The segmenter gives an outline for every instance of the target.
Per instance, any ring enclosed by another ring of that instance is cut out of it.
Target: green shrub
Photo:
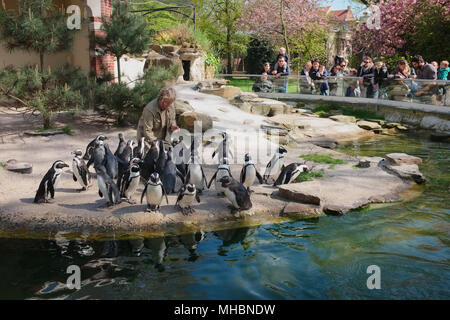
[[[310,161],[318,163],[324,163],[333,165],[338,164],[345,164],[349,163],[347,161],[333,158],[331,155],[325,154],[304,154],[300,156],[300,157],[308,161]]]
[[[320,178],[323,177],[323,173],[318,171],[311,171],[307,172],[303,172],[299,174],[299,176],[293,181],[296,183],[307,181],[313,181],[315,177],[316,178]]]

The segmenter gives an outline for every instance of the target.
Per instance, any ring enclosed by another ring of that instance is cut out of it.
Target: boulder
[[[225,98],[229,98],[235,95],[237,95],[241,93],[241,92],[240,88],[232,86],[223,86],[219,88],[209,89],[201,89],[200,91],[201,93],[212,94]]]
[[[31,174],[32,172],[32,168],[33,168],[32,164],[31,164],[24,162],[20,162],[14,159],[10,159],[12,160],[8,160],[6,164],[6,169],[9,171],[17,173],[26,174]]]
[[[329,117],[330,119],[338,122],[347,123],[356,123],[357,119],[353,116],[339,115],[334,115]]]
[[[385,158],[387,161],[394,165],[410,164],[414,164],[418,165],[422,164],[422,159],[418,157],[412,156],[405,153],[393,153],[385,155]]]
[[[178,100],[177,99],[174,103],[176,114],[177,117],[183,113],[185,112],[189,112],[194,111],[193,107],[190,105],[188,101]]]
[[[280,196],[283,198],[308,204],[319,205],[321,204],[321,200],[316,191],[312,190],[307,190],[309,189],[302,190],[304,184],[298,183],[293,184],[283,185],[278,187]]]
[[[199,90],[208,89],[212,89],[219,88],[226,85],[229,81],[230,80],[222,79],[207,79],[197,83],[197,87]]]
[[[339,143],[335,141],[330,139],[325,138],[321,139],[313,140],[309,140],[307,141],[315,145],[323,148],[332,149],[336,148],[338,144]]]
[[[361,128],[367,130],[381,129],[381,127],[378,123],[362,120],[355,123]]]
[[[195,112],[191,112],[187,111],[180,115],[178,119],[178,123],[180,127],[186,129],[191,132],[194,132],[194,125],[195,121],[200,121],[201,123],[202,132],[206,132],[205,131],[212,128],[213,124],[213,120],[209,115],[201,113]]]
[[[321,213],[320,207],[312,205],[310,205],[294,202],[289,202],[284,208],[282,211],[281,215],[285,217],[292,217],[290,218],[309,216],[320,215]]]
[[[426,180],[422,173],[420,172],[417,164],[407,164],[403,163],[399,165],[394,164],[387,160],[383,160],[378,164],[387,171],[396,175],[401,178],[405,180],[411,180],[418,184],[423,184]]]
[[[161,51],[166,54],[177,52],[180,49],[179,46],[167,44],[161,46]]]
[[[159,67],[169,67],[173,65],[177,65],[179,68],[179,74],[182,74],[183,68],[182,70],[182,65],[181,60],[177,57],[170,57],[160,54],[153,50],[148,53],[144,67],[144,70],[149,70],[152,66]]]

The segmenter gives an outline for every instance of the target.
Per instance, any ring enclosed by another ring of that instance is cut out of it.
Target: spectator
[[[310,71],[312,67],[312,62],[308,61],[303,69],[300,74],[303,77],[300,77],[300,88],[302,93],[306,93],[309,94],[313,93],[314,87],[314,86],[310,77]]]
[[[374,94],[374,98],[384,99],[386,95],[385,91],[387,91],[383,87],[384,82],[388,77],[388,73],[387,68],[383,62],[379,61],[378,60],[375,64],[374,77],[374,87],[375,89]]]
[[[268,79],[268,75],[269,75],[271,70],[270,67],[270,63],[266,62],[264,65],[264,68],[262,74],[260,78],[256,79],[252,87],[252,91],[254,92],[258,92],[271,93],[273,90],[273,83]]]
[[[439,70],[438,68],[437,79],[442,80],[448,80],[448,78],[450,73],[449,62],[445,60],[443,61],[441,61],[440,66]]]
[[[341,65],[342,62],[345,62],[346,58],[345,60],[344,54],[344,50],[340,50],[339,52],[340,53],[336,55],[334,59],[334,65]]]
[[[361,90],[361,97],[374,98],[374,72],[375,68],[371,58],[367,56],[363,57],[363,62],[357,71],[357,75],[359,78],[359,83]]]
[[[263,76],[264,74],[267,75],[271,74],[271,72],[270,63],[268,62],[267,61],[264,65],[264,67],[262,72]]]
[[[330,76],[343,76],[341,69],[341,66],[339,65],[335,65],[335,67],[334,65],[330,71]]]
[[[305,65],[304,69],[301,71],[301,75],[305,76],[309,76],[309,73],[312,67],[312,62],[310,61],[308,61]]]
[[[405,79],[412,77],[411,70],[406,60],[405,59],[401,59],[397,62],[397,66],[393,74],[394,78]]]
[[[290,74],[290,71],[289,66],[286,62],[284,57],[280,56],[272,71],[272,75],[275,75],[276,78],[284,77],[285,78],[281,80],[283,81],[276,81],[279,83],[279,87],[277,89],[278,92],[282,92],[287,93],[288,91],[288,80],[287,76],[291,75]]]
[[[431,64],[425,63],[424,59],[419,55],[417,55],[412,58],[412,64],[416,71],[417,75],[415,76],[417,79],[421,79],[436,80],[437,78],[437,71],[435,67]],[[422,83],[417,86],[417,88],[413,88],[412,92],[415,96],[419,97],[424,95],[431,97],[431,101],[434,102],[434,98],[433,97],[435,93],[437,87],[432,83],[426,85]]]
[[[315,91],[320,91],[321,96],[322,95],[328,95],[328,84],[325,80],[328,75],[328,73],[323,65],[321,67],[320,62],[318,59],[314,59],[312,65],[313,65],[310,71],[310,75],[311,79],[317,81],[315,84],[316,88],[318,85],[319,89]]]
[[[351,83],[347,89],[346,92],[345,96],[350,97],[359,97],[360,95],[359,82],[356,80],[352,80]],[[357,70],[352,68],[352,69],[349,70],[349,76],[352,77],[356,77],[357,73]]]
[[[280,47],[279,51],[279,55],[278,53],[276,60],[277,58],[277,62],[280,57],[284,57],[287,64],[289,63],[289,58],[286,52],[286,49],[284,47]]]
[[[348,62],[347,58],[346,60],[340,63],[340,66],[341,72],[343,75],[344,76],[349,76]]]
[[[439,66],[437,62],[436,61],[432,61],[431,63],[435,68],[437,71],[439,68]]]

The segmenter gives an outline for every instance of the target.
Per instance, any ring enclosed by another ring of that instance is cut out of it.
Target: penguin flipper
[[[141,205],[143,201],[143,198],[147,190],[147,188],[148,184],[146,184],[143,191],[141,195]]]
[[[181,187],[178,193],[177,199],[175,204],[176,206],[181,199],[182,199],[182,195],[184,191],[184,187],[185,186]]]
[[[202,176],[204,180],[205,184],[206,186],[208,182],[207,183],[207,179],[202,166],[200,166],[202,172]]]
[[[54,186],[52,181],[50,180],[49,179],[48,188],[50,192],[52,200],[53,199],[55,194]]]
[[[283,166],[280,174],[274,183],[273,187],[274,186],[277,186],[283,184],[283,181],[286,174],[286,171],[284,165]]]
[[[76,183],[77,179],[74,173],[73,174],[73,179]]]
[[[165,189],[162,183],[161,186],[163,193],[164,197],[165,196],[167,204],[169,204],[167,194]]]
[[[284,183],[285,184],[289,183],[290,180],[292,175],[292,172],[290,171],[291,172],[287,172],[285,176]]]
[[[256,169],[255,167],[256,176],[257,178],[260,184],[264,183],[263,182],[263,179],[259,172],[256,170]]]
[[[244,165],[241,170],[240,177],[240,182],[243,183],[244,181],[246,166]]]
[[[209,189],[217,174],[217,171],[216,171],[210,181],[207,185],[208,190]]]
[[[181,172],[177,167],[176,169],[176,174],[181,180],[184,185],[185,182],[185,178]]]
[[[103,198],[103,195],[101,191],[99,189],[98,193],[101,198]]]

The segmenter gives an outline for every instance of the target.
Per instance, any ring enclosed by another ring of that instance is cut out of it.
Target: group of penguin
[[[124,200],[132,204],[136,202],[132,200],[141,180],[146,184],[141,195],[141,204],[145,196],[147,204],[147,211],[154,212],[159,210],[164,198],[169,205],[167,194],[175,193],[176,179],[180,179],[182,183],[175,205],[179,208],[183,215],[188,215],[196,211],[191,207],[195,200],[200,204],[200,195],[205,188],[209,189],[214,180],[216,190],[220,196],[225,195],[231,203],[232,213],[243,210],[249,210],[252,206],[250,195],[250,188],[257,178],[261,184],[281,172],[274,182],[274,186],[290,183],[295,180],[300,173],[308,171],[308,167],[304,164],[294,163],[284,166],[284,156],[288,151],[280,145],[267,165],[263,177],[258,171],[249,154],[245,154],[245,162],[242,168],[239,181],[233,178],[227,156],[232,154],[227,142],[227,134],[223,131],[221,143],[212,155],[213,159],[218,154],[219,163],[216,171],[208,184],[204,171],[199,161],[195,138],[191,141],[190,153],[181,136],[172,142],[167,151],[163,141],[151,141],[150,149],[145,153],[145,141],[142,137],[137,145],[133,140],[125,141],[123,134],[119,133],[119,144],[114,155],[105,141],[109,139],[101,133],[87,145],[84,157],[82,150],[78,149],[72,152],[73,156],[72,164],[73,180],[81,185],[80,192],[88,189],[92,184],[92,177],[89,168],[93,163],[97,178],[99,196],[106,199],[108,207],[117,204]],[[50,196],[54,198],[55,189],[64,167],[70,167],[64,161],[60,160],[54,162],[43,178],[36,193],[34,203],[48,202]]]

